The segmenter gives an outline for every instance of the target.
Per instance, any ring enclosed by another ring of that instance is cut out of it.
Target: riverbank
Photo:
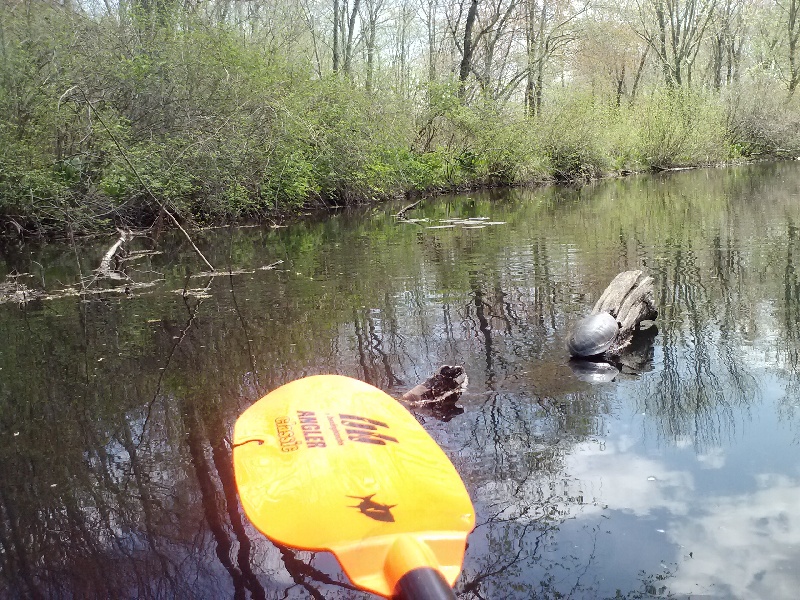
[[[155,225],[197,227],[264,222],[281,222],[310,210],[377,202],[396,197],[415,197],[490,187],[584,181],[639,172],[714,165],[792,153],[785,140],[743,139],[723,120],[724,106],[717,98],[674,92],[656,94],[636,107],[605,107],[587,98],[566,103],[539,117],[522,117],[493,108],[456,105],[428,119],[429,134],[411,133],[412,115],[405,122],[373,116],[387,108],[363,98],[364,106],[352,107],[353,91],[335,81],[318,85],[341,96],[326,106],[340,112],[338,121],[322,126],[325,114],[319,97],[309,100],[306,107],[285,115],[278,129],[287,130],[301,111],[318,122],[303,136],[291,134],[258,146],[240,127],[210,137],[208,131],[188,131],[165,138],[140,140],[133,130],[86,100],[74,108],[95,115],[90,148],[61,159],[36,147],[33,138],[5,146],[0,190],[4,237],[54,236],[105,231],[115,227],[148,228]],[[251,113],[249,122],[239,122],[250,133],[268,126]]]
[[[733,126],[723,118],[725,106],[718,98],[675,91],[657,93],[634,107],[606,107],[588,98],[571,100],[538,117],[520,117],[492,106],[470,107],[457,103],[428,117],[423,131],[411,132],[414,115],[391,118],[390,108],[364,97],[353,104],[354,91],[339,82],[319,82],[319,94],[337,92],[324,106],[316,94],[277,123],[272,115],[272,128],[285,131],[303,127],[305,135],[283,134],[277,139],[257,143],[258,133],[271,126],[258,118],[268,112],[263,105],[228,131],[214,119],[201,131],[185,130],[166,137],[142,139],[132,126],[86,99],[73,98],[74,108],[93,120],[90,147],[59,158],[30,139],[6,144],[0,188],[5,237],[58,236],[107,230],[117,227],[147,228],[157,225],[195,227],[262,222],[278,223],[308,210],[377,202],[396,197],[426,195],[491,187],[582,181],[639,172],[714,165],[766,156],[792,155],[793,140],[769,139],[764,135],[741,136],[743,115]],[[338,113],[334,122],[325,115],[331,111]]]
[[[193,227],[280,221],[308,210],[377,202],[390,198],[500,186],[588,180],[616,174],[709,165],[772,155],[800,156],[800,110],[778,81],[766,78],[720,89],[666,85],[647,72],[634,92],[607,94],[576,81],[553,85],[531,107],[527,92],[498,96],[482,92],[479,80],[460,81],[452,72],[398,88],[388,79],[367,84],[355,73],[325,72],[294,60],[287,51],[266,47],[243,31],[201,14],[126,14],[116,20],[37,3],[35,10],[1,8],[3,56],[0,66],[0,236],[7,238],[85,234],[119,227],[145,229],[159,225]]]

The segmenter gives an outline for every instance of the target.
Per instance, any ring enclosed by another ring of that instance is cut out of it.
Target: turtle
[[[617,336],[620,326],[614,317],[608,312],[600,312],[586,317],[578,322],[573,329],[567,341],[567,349],[573,357],[586,357],[600,355],[609,349]]]
[[[468,378],[464,368],[459,365],[452,366],[448,365],[443,365],[429,378],[425,382],[414,387],[403,395],[402,399],[410,403],[414,406],[420,406],[437,403],[455,403],[468,385]]]

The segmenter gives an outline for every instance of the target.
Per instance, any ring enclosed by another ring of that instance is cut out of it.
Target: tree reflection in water
[[[133,276],[156,273],[162,287],[130,296],[67,298],[21,307],[1,306],[0,393],[0,598],[367,598],[351,587],[330,556],[275,547],[250,526],[237,503],[228,433],[241,410],[278,385],[309,374],[329,372],[356,376],[397,396],[442,364],[464,364],[471,382],[452,413],[419,408],[416,415],[456,463],[479,512],[457,589],[462,598],[636,598],[702,584],[721,587],[722,557],[738,565],[728,589],[747,589],[756,562],[770,577],[776,561],[755,535],[763,533],[788,557],[797,531],[789,506],[799,486],[780,458],[792,450],[778,446],[773,462],[737,463],[736,450],[778,443],[778,426],[795,427],[800,387],[800,280],[795,262],[798,250],[797,164],[680,175],[598,183],[584,188],[497,192],[429,204],[421,209],[429,219],[491,215],[507,225],[476,230],[432,230],[395,222],[390,214],[345,215],[284,230],[197,234],[212,262],[251,272],[206,280],[186,276],[195,259],[176,247],[161,258],[152,254]],[[574,377],[563,346],[565,333],[619,270],[645,267],[657,280],[659,327],[621,359],[615,381],[593,385]],[[73,281],[74,248],[55,259],[51,244],[29,260],[55,265],[41,276],[46,281]],[[716,525],[753,533],[747,544],[759,548],[760,560],[751,560],[709,533]],[[749,433],[775,406],[776,431],[758,441]],[[100,249],[76,248],[86,273]],[[257,267],[280,259],[287,269],[258,271]],[[726,460],[737,478],[721,483]],[[780,534],[775,514],[787,516]],[[704,505],[724,507],[718,515]]]

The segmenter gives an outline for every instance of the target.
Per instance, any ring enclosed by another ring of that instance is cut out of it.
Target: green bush
[[[596,177],[612,169],[613,165],[607,146],[606,127],[610,120],[609,109],[597,103],[591,96],[583,94],[570,94],[549,105],[543,115],[534,119],[532,123],[535,142],[539,152],[547,159],[550,172],[557,180],[590,179]]]
[[[457,84],[428,86],[428,106],[417,118],[418,134],[414,145],[422,156],[430,156],[436,163],[439,185],[452,187],[482,185],[509,185],[544,179],[547,175],[542,157],[537,152],[528,122],[516,108],[500,109],[495,103],[487,102],[473,106],[464,105],[457,97]]]
[[[700,93],[682,89],[669,89],[658,91],[643,99],[628,113],[637,134],[633,146],[635,160],[649,168],[660,169],[679,166],[712,164],[726,159],[730,151],[725,123],[725,113],[721,104],[716,98]]]
[[[276,158],[265,168],[263,180],[261,187],[261,194],[268,207],[278,210],[297,209],[305,204],[311,198],[317,197],[320,192],[319,183],[316,176],[314,164],[309,160],[302,149],[297,149],[288,154]]]
[[[739,89],[723,95],[727,113],[727,126],[729,133],[733,157],[754,158],[768,156],[786,156],[795,157],[800,155],[800,98],[797,94],[787,98],[786,90],[779,86],[775,82],[760,78],[750,82],[752,93],[743,94]]]
[[[615,106],[582,88],[579,79],[547,92],[541,115],[526,118],[519,103],[494,101],[487,94],[465,103],[455,77],[421,85],[407,97],[395,85],[377,80],[368,93],[357,70],[349,77],[320,74],[322,61],[313,69],[312,53],[291,51],[309,42],[294,31],[244,31],[204,10],[188,11],[178,3],[158,3],[160,10],[148,11],[123,2],[120,19],[70,11],[64,6],[32,0],[28,12],[0,5],[4,59],[0,63],[0,217],[33,231],[94,229],[117,224],[149,225],[164,205],[186,223],[233,222],[299,210],[309,203],[345,204],[410,192],[592,178],[613,172],[713,163],[730,156],[800,155],[800,106],[769,80],[749,79],[745,84],[752,92],[718,96],[695,92],[640,88],[636,104]]]

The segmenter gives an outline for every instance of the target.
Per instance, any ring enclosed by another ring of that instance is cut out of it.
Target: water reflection
[[[800,586],[800,575],[796,569],[800,556],[800,520],[796,508],[800,499],[800,484],[797,480],[778,475],[764,474],[756,479],[757,490],[753,492],[714,498],[712,506],[682,523],[670,532],[670,539],[682,547],[695,549],[676,575],[673,587],[684,590],[692,589],[727,597],[790,598]]]
[[[433,219],[489,217],[506,224],[479,229],[428,230],[397,223],[389,210],[346,214],[281,230],[244,230],[198,234],[197,241],[213,264],[231,266],[228,277],[195,277],[202,267],[179,239],[157,241],[164,254],[146,254],[127,272],[135,280],[154,284],[131,295],[100,293],[0,307],[4,344],[0,349],[0,597],[283,598],[367,598],[351,587],[330,556],[274,547],[249,525],[238,504],[230,463],[229,428],[243,408],[285,381],[327,371],[359,377],[397,396],[444,364],[463,364],[471,381],[452,413],[416,412],[454,461],[476,503],[478,518],[457,590],[462,598],[635,597],[659,591],[727,598],[793,598],[799,532],[792,511],[800,481],[796,458],[800,340],[800,281],[797,269],[800,168],[785,164],[604,182],[577,189],[520,190],[424,203],[416,216]],[[645,267],[657,279],[658,329],[643,333],[613,367],[618,373],[611,384],[594,385],[574,375],[562,344],[569,323],[585,312],[617,272]],[[6,271],[35,274],[28,281],[52,292],[74,284],[102,257],[103,245],[60,249],[51,243],[39,250],[18,248],[6,254]]]
[[[611,361],[600,359],[584,359],[570,358],[569,365],[573,373],[578,379],[591,383],[607,383],[615,380],[622,371]]]

